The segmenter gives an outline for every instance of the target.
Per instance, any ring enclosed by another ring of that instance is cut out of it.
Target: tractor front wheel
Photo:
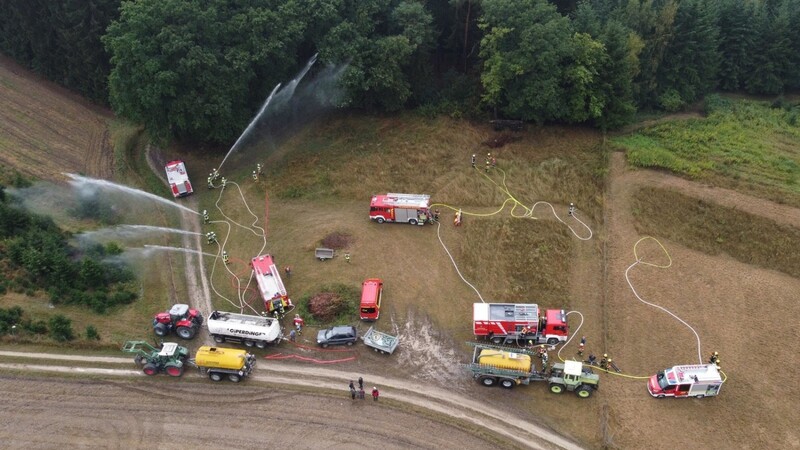
[[[583,385],[576,389],[576,395],[581,398],[589,398],[592,394],[593,390],[590,386],[584,385]]]
[[[195,335],[196,333],[196,329],[192,327],[178,327],[176,331],[179,337],[183,339],[188,340],[192,339]]]
[[[241,381],[241,377],[237,374],[230,374],[229,373],[228,378],[231,382],[237,383]]]
[[[209,372],[209,378],[213,381],[218,382],[222,380],[223,379],[223,375],[217,372]]]
[[[175,377],[180,377],[183,373],[184,370],[182,366],[172,365],[168,365],[165,369],[166,373],[170,376]]]
[[[168,335],[169,333],[169,326],[163,323],[158,323],[154,325],[154,332],[157,336],[164,337]]]
[[[553,393],[557,394],[561,394],[565,391],[565,386],[561,384],[557,383],[554,383],[550,385],[550,391]]]
[[[146,363],[148,364],[145,364],[142,370],[146,375],[151,376],[155,375],[159,372],[158,367],[154,364],[150,363]]]

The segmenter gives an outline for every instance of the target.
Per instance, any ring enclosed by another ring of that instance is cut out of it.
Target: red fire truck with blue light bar
[[[650,377],[648,384],[648,390],[651,396],[658,398],[671,397],[689,397],[700,398],[718,395],[724,382],[719,370],[715,364],[678,365],[664,370]]]
[[[568,339],[568,328],[565,311],[554,309],[544,310],[544,316],[540,318],[538,304],[474,303],[473,308],[473,318],[474,336],[479,337],[485,337],[493,343],[498,345],[507,344],[515,344],[524,345],[531,341],[535,344],[547,343],[549,345],[555,345]]]
[[[292,307],[292,302],[288,295],[277,268],[271,255],[266,254],[252,258],[251,262],[260,293],[264,301],[265,308],[268,313],[274,315],[282,315]]]
[[[180,160],[175,160],[166,164],[165,169],[169,185],[172,193],[175,198],[183,197],[193,193],[193,189],[188,177],[184,162]]]
[[[389,222],[408,223],[414,225],[422,225],[431,220],[431,214],[429,210],[430,204],[430,196],[423,194],[411,194],[389,193],[388,194],[376,195],[372,196],[371,201],[369,218],[380,223]]]

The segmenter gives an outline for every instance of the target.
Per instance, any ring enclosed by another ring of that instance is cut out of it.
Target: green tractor
[[[189,353],[187,348],[174,343],[163,343],[161,348],[156,348],[145,341],[127,341],[123,346],[122,351],[135,354],[134,362],[142,368],[143,373],[150,376],[163,372],[167,373],[169,376],[178,377],[182,375],[185,367],[184,361],[188,358]]]
[[[553,365],[548,382],[552,393],[560,394],[565,391],[574,391],[580,398],[587,398],[591,396],[594,390],[598,389],[599,383],[599,375],[595,374],[588,368],[584,369],[582,363],[578,361],[567,361],[563,363],[557,363]]]

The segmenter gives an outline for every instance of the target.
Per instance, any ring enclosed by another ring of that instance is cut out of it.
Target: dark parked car
[[[337,326],[327,329],[323,329],[318,332],[317,339],[317,343],[324,348],[330,345],[336,345],[345,344],[349,346],[357,341],[358,335],[356,328],[352,326]]]

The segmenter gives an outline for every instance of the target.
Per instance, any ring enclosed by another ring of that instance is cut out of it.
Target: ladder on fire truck
[[[412,194],[392,193],[388,193],[386,196],[386,200],[391,201],[391,203],[397,206],[419,207],[423,207],[428,205],[430,199],[430,195],[424,194]]]

